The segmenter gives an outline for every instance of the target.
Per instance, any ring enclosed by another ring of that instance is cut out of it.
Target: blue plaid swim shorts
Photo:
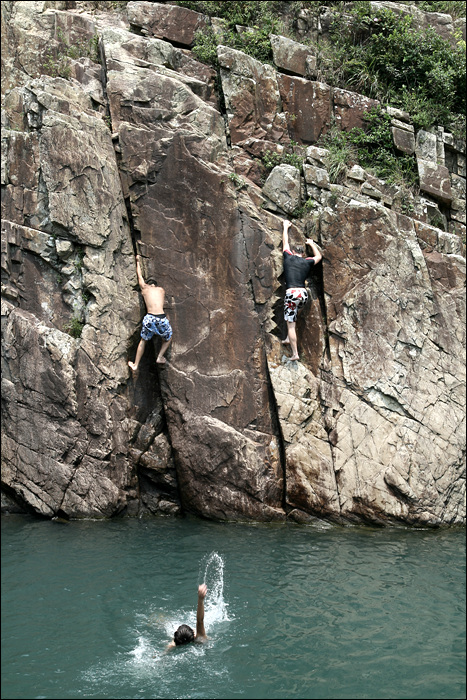
[[[142,325],[141,338],[146,341],[150,340],[155,334],[161,337],[166,341],[170,340],[172,336],[172,328],[165,314],[154,315],[152,314],[146,314],[143,319]]]

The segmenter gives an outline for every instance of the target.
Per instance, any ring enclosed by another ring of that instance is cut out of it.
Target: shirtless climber
[[[163,341],[156,360],[157,363],[162,364],[166,362],[164,355],[170,344],[172,339],[172,329],[170,323],[163,310],[165,295],[165,290],[161,287],[157,286],[156,281],[150,277],[145,283],[141,270],[140,256],[136,254],[136,265],[138,281],[145,303],[147,312],[143,319],[141,334],[141,339],[137,349],[135,362],[128,362],[130,369],[135,373],[138,369],[139,363],[143,355],[147,341],[157,335],[161,337]]]
[[[285,345],[290,345],[292,352],[291,361],[299,360],[297,345],[296,323],[299,310],[304,306],[308,299],[308,292],[305,286],[305,281],[314,265],[318,264],[323,258],[312,238],[305,241],[310,247],[313,253],[313,257],[305,257],[305,250],[303,246],[295,245],[291,250],[289,246],[288,231],[291,225],[290,221],[284,220],[283,225],[283,263],[286,282],[286,292],[284,304],[284,318],[287,323],[287,338],[281,342]]]

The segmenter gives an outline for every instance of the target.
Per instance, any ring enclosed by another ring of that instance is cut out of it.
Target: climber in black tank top
[[[305,285],[306,279],[310,273],[312,267],[321,261],[322,255],[312,239],[307,239],[306,243],[311,247],[314,257],[304,257],[304,247],[296,245],[291,249],[289,245],[288,232],[292,222],[285,220],[283,226],[283,263],[286,282],[286,292],[284,304],[284,319],[287,324],[287,338],[281,342],[285,345],[290,345],[292,352],[291,360],[295,361],[299,359],[297,347],[296,322],[299,310],[303,307],[308,299],[308,292]]]

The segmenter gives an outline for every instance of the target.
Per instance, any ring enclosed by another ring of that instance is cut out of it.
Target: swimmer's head
[[[182,624],[174,633],[174,641],[177,646],[183,645],[194,641],[195,635],[193,629],[186,624]]]

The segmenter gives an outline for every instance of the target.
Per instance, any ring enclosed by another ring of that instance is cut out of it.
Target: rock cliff
[[[2,508],[68,518],[189,512],[208,518],[306,522],[316,516],[338,522],[399,523],[422,526],[462,523],[465,517],[465,144],[440,128],[437,133],[415,132],[408,115],[392,109],[394,142],[401,152],[417,154],[421,192],[408,216],[399,190],[355,166],[338,186],[330,183],[325,150],[315,144],[334,122],[347,130],[358,124],[374,100],[318,82],[311,48],[281,36],[271,37],[275,66],[265,65],[233,48],[218,46],[220,73],[197,61],[191,50],[196,31],[211,21],[201,14],[164,3],[128,2],[124,14],[89,12],[78,2],[2,2]],[[307,200],[313,213],[294,220],[294,239],[313,234],[323,250],[323,261],[310,280],[311,300],[298,323],[301,362],[289,362],[283,346],[281,220],[294,214]],[[143,269],[165,288],[174,341],[165,367],[156,367],[153,347],[147,349],[137,376],[132,377],[126,362],[134,357],[144,308],[137,284],[134,253],[143,255]],[[307,149],[303,169],[279,163],[266,181],[259,157],[269,151],[280,154],[293,142]],[[66,76],[59,77],[57,67],[66,56]]]

